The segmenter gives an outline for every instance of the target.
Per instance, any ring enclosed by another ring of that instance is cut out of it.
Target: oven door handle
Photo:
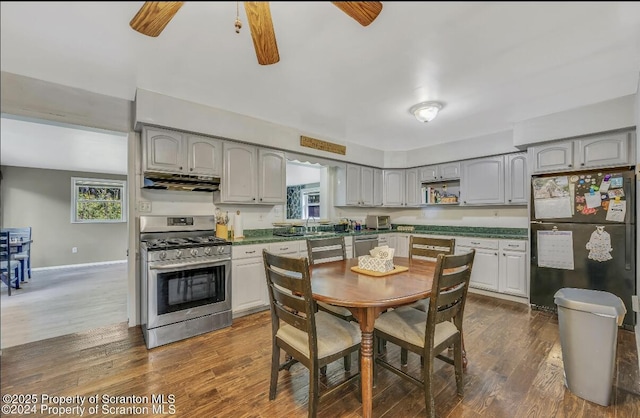
[[[150,266],[150,270],[172,270],[188,268],[204,268],[211,267],[222,264],[231,260],[230,258],[226,259],[221,259],[214,262],[200,263],[202,262],[185,263],[181,263],[165,265]]]

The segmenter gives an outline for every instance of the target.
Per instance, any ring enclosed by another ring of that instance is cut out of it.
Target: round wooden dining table
[[[409,267],[407,271],[379,277],[354,272],[350,268],[358,265],[358,258],[313,265],[311,267],[311,285],[314,299],[349,309],[358,321],[361,331],[361,362],[360,366],[362,397],[363,417],[367,418],[372,416],[373,372],[373,335],[375,319],[388,308],[406,305],[430,296],[435,268],[435,262],[405,258],[394,257],[394,265]]]

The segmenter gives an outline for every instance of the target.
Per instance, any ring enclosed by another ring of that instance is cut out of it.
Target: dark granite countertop
[[[528,228],[477,227],[430,225],[412,225],[415,231],[410,231],[402,230],[406,225],[394,225],[394,228],[390,230],[368,230],[356,231],[345,233],[335,233],[331,231],[324,231],[320,234],[314,235],[293,236],[285,237],[273,235],[274,229],[263,229],[245,230],[245,238],[231,240],[233,245],[267,244],[276,242],[304,240],[308,238],[338,236],[349,236],[376,235],[390,233],[419,234],[473,237],[499,239],[509,239],[524,240],[528,239]],[[402,229],[398,231],[398,226]]]

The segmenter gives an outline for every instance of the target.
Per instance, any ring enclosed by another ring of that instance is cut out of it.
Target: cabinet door
[[[465,205],[484,204],[503,204],[505,200],[504,196],[504,160],[503,156],[492,157],[474,160],[464,162],[462,166],[463,174],[461,180],[461,199]]]
[[[443,164],[439,166],[439,171],[440,179],[445,180],[452,179],[456,179],[460,178],[460,162],[455,162],[453,163]]]
[[[373,206],[383,206],[383,171],[380,169],[373,169],[373,186],[374,190],[373,195]]]
[[[245,259],[237,260],[232,260],[232,310],[234,313],[269,305],[264,269],[264,265],[262,257],[254,257]]]
[[[177,132],[161,130],[143,128],[143,133],[146,156],[145,160],[146,164],[145,170],[175,173],[181,173],[185,171],[184,135]]]
[[[404,193],[405,187],[404,170],[384,170],[383,173],[384,182],[383,201],[383,206],[404,206]]]
[[[188,154],[188,174],[201,175],[220,176],[222,171],[222,142],[219,140],[190,135],[188,138],[187,144]]]
[[[221,189],[221,202],[246,203],[256,203],[257,189],[257,149],[254,147],[232,142],[223,142],[224,159],[223,166],[224,168]]]
[[[526,204],[528,200],[530,179],[529,178],[527,166],[527,153],[519,153],[505,156],[506,161],[505,174],[505,185],[506,199],[505,203],[510,204]]]
[[[499,291],[499,259],[497,250],[489,249],[476,248],[476,251],[473,264],[470,281],[470,286],[487,290],[495,291]],[[462,253],[470,251],[472,247],[456,246],[456,253]]]
[[[526,271],[526,252],[510,251],[502,251],[500,257],[500,292],[520,296],[527,296],[526,287],[527,282]],[[473,268],[475,269],[475,263]]]
[[[418,178],[418,169],[409,169],[405,171],[405,180],[406,184],[405,197],[405,206],[419,206],[422,202],[420,190],[421,190],[421,185]]]
[[[362,205],[369,206],[374,206],[374,169],[370,167],[361,167],[360,176],[360,194]]]
[[[563,171],[573,168],[573,141],[566,141],[553,144],[536,146],[529,148],[529,163],[532,164],[532,172],[537,173],[557,171]]]
[[[426,182],[435,181],[439,179],[439,170],[437,165],[433,165],[431,166],[427,166],[419,168],[419,178],[420,182]]]
[[[398,243],[397,235],[395,234],[388,234],[387,239],[387,245],[391,248],[397,249],[395,253],[394,251],[394,256],[396,256],[401,257],[398,253],[398,247],[397,243]],[[407,245],[407,258],[408,256],[408,243]]]
[[[357,165],[347,164],[346,171],[346,205],[361,205],[360,186],[360,181],[361,167]]]
[[[607,166],[626,165],[630,165],[629,142],[630,133],[619,133],[610,135],[581,139],[576,141],[577,155],[576,166],[583,168]]]
[[[284,152],[265,149],[259,149],[259,166],[258,174],[259,190],[258,203],[286,203],[286,158]]]
[[[409,253],[409,234],[397,234],[396,237],[396,247],[395,245],[396,250],[393,256],[404,257],[408,257]]]

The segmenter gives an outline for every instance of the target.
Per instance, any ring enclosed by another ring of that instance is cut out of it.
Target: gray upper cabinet
[[[143,127],[143,151],[144,171],[164,172],[178,174],[220,176],[222,171],[222,142],[218,139],[186,134],[169,130]]]
[[[202,175],[221,176],[222,170],[222,141],[215,139],[202,137],[193,135],[189,135],[187,140],[188,168],[188,174],[197,175]]]
[[[434,182],[442,180],[460,179],[460,162],[453,162],[451,163],[427,166],[419,168],[419,182],[423,183],[428,182]]]
[[[374,195],[376,186],[380,189],[381,185],[376,185],[375,169],[374,168],[347,163],[345,167],[339,167],[336,171],[336,183],[334,204],[337,206],[376,206]],[[378,175],[381,176],[381,171],[380,169]]]
[[[223,142],[223,153],[224,157],[223,166],[223,175],[220,189],[219,198],[220,203],[256,203],[257,195],[257,176],[258,168],[256,147],[232,142]],[[217,194],[213,194],[215,199]]]
[[[489,204],[504,204],[505,200],[505,195],[504,180],[505,176],[504,167],[504,156],[499,156],[474,160],[464,161],[462,164],[461,189],[461,200],[464,205]]]
[[[384,185],[383,194],[383,206],[391,206],[393,207],[404,206],[405,199],[404,195],[405,187],[405,170],[383,170],[383,181]]]
[[[383,206],[383,188],[384,190],[383,181],[383,170],[379,169],[373,169],[374,184],[373,199],[373,206]]]
[[[258,198],[257,203],[273,203],[274,204],[286,202],[286,157],[284,152],[274,150],[259,148],[258,151]]]
[[[630,140],[633,133],[627,132],[580,139],[576,140],[576,168],[584,168],[610,166],[627,165],[631,164],[630,153]]]
[[[419,169],[406,169],[405,172],[405,199],[404,206],[420,206],[422,202],[421,201],[421,196],[420,192],[421,188],[421,184],[419,180]]]
[[[152,171],[174,173],[183,173],[185,170],[185,135],[181,133],[172,131],[143,127],[142,135],[144,171]]]
[[[505,160],[505,204],[526,204],[528,200],[530,179],[528,174],[527,161],[527,153],[518,153],[504,156]]]
[[[223,142],[223,176],[219,193],[214,194],[214,203],[274,204],[286,202],[286,158],[284,152],[231,142]]]
[[[635,143],[635,134],[631,131],[627,131],[586,137],[552,143],[529,148],[529,154],[532,167],[532,173],[540,173],[558,171],[572,171],[592,168],[631,165],[634,161],[633,155]]]
[[[532,166],[532,172],[535,173],[573,170],[573,147],[574,145],[572,141],[564,141],[551,144],[536,146],[529,148],[529,153]]]

